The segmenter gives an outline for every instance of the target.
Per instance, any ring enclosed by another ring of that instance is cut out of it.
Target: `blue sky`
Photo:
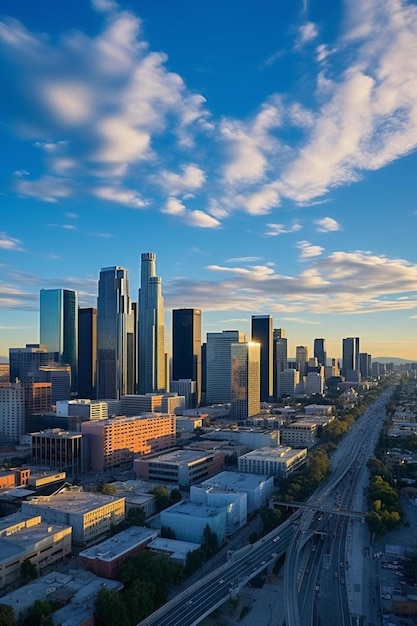
[[[0,355],[7,355],[9,347],[38,341],[38,301],[40,288],[77,288],[82,306],[95,305],[99,268],[117,264],[129,269],[132,299],[136,299],[141,251],[157,252],[157,273],[162,277],[168,323],[172,307],[201,307],[205,332],[236,328],[249,332],[251,314],[273,314],[275,327],[285,327],[292,355],[297,344],[312,347],[313,337],[326,337],[328,356],[340,357],[342,336],[360,336],[362,352],[417,360],[415,336],[417,273],[415,236],[417,223],[417,4],[407,0],[293,0],[235,0],[202,2],[80,0],[59,4],[54,0],[2,0],[0,20],[0,62],[2,82],[0,101]]]

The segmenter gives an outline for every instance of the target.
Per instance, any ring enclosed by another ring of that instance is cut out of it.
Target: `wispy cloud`
[[[319,256],[324,252],[324,248],[320,246],[311,244],[310,242],[304,240],[297,243],[297,247],[301,250],[300,254],[299,259],[303,261]]]
[[[340,224],[334,219],[330,217],[325,217],[314,221],[316,225],[316,230],[319,232],[332,232],[340,230]]]
[[[268,223],[267,226],[268,230],[265,233],[265,235],[270,236],[275,236],[297,232],[303,228],[299,220],[293,220],[291,226],[285,226],[284,224],[276,223]]]
[[[23,249],[21,245],[21,241],[19,239],[8,236],[5,232],[0,232],[0,249],[4,250],[13,251],[22,251]]]

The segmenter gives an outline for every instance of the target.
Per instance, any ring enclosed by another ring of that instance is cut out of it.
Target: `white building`
[[[234,492],[228,491],[220,487],[195,485],[190,487],[190,500],[195,503],[205,504],[209,507],[227,507],[226,528],[226,536],[230,536],[247,524],[247,493],[241,492]]]
[[[175,533],[175,538],[184,541],[202,544],[204,540],[204,529],[208,525],[212,531],[216,534],[219,547],[224,543],[226,535],[226,529],[227,507],[210,507],[203,504],[182,500],[182,501],[160,512],[160,518],[161,526],[170,528]]]
[[[192,552],[200,548],[200,544],[196,543],[175,540],[158,537],[149,543],[147,547],[149,551],[167,556],[172,560],[182,565],[185,565],[188,553]]]
[[[89,420],[95,420],[108,419],[108,404],[104,401],[96,401],[88,399],[75,399],[73,400],[61,400],[56,402],[56,412],[57,416],[67,417],[72,416],[79,416]]]
[[[0,383],[0,441],[10,443],[18,443],[20,439],[25,433],[25,399],[24,386],[19,382],[14,383]]]
[[[183,432],[193,432],[194,430],[203,426],[203,417],[196,417],[176,416],[176,433]]]
[[[87,545],[96,541],[109,531],[112,526],[125,519],[125,498],[115,498],[101,494],[85,492],[77,489],[72,489],[52,496],[38,496],[22,503],[21,512],[30,516],[39,515],[47,522],[68,525],[73,528],[72,539],[75,545]]]
[[[262,447],[279,445],[280,439],[280,434],[278,429],[259,429],[247,427],[241,427],[237,429],[225,429],[213,430],[202,436],[202,439],[213,440],[219,441],[220,440],[233,442],[237,444],[245,445],[250,449],[254,449]]]
[[[204,481],[201,485],[203,488],[214,487],[232,493],[247,493],[247,501],[248,513],[251,513],[265,505],[272,495],[274,487],[273,476],[228,471],[224,471]]]
[[[307,449],[295,449],[285,446],[280,446],[276,448],[261,448],[248,453],[238,458],[238,465],[239,471],[260,474],[267,474],[278,478],[285,477],[305,463],[307,455]]]
[[[298,370],[288,368],[283,371],[279,373],[279,384],[280,394],[286,396],[294,396],[298,383],[299,385],[300,377]]]
[[[316,420],[312,419],[303,419],[284,426],[281,432],[282,444],[298,448],[310,448],[317,443],[317,431],[318,425]]]

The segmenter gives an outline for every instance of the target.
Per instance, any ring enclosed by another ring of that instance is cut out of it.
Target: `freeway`
[[[345,561],[348,517],[350,510],[355,517],[364,512],[352,511],[352,501],[358,486],[359,475],[374,450],[379,431],[382,425],[381,413],[393,389],[387,389],[378,399],[354,424],[332,457],[332,472],[308,501],[306,508],[300,508],[277,529],[273,531],[254,544],[244,555],[219,567],[171,600],[141,622],[139,626],[194,626],[233,596],[253,578],[274,564],[286,552],[284,583],[284,593],[286,600],[286,626],[312,626],[318,622],[318,579],[325,566],[339,575],[334,579],[331,597],[333,618],[336,610],[340,617],[334,626],[350,626],[351,620],[347,590],[339,573],[340,563]],[[312,560],[313,572],[305,565],[312,542],[316,541],[317,537],[325,537],[324,542]]]

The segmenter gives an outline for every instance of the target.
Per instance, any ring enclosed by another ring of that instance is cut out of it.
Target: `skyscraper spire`
[[[164,304],[162,294],[161,278],[156,275],[156,254],[149,252],[141,254],[141,284],[138,297],[138,393],[160,393],[166,391],[166,379],[164,333]]]

